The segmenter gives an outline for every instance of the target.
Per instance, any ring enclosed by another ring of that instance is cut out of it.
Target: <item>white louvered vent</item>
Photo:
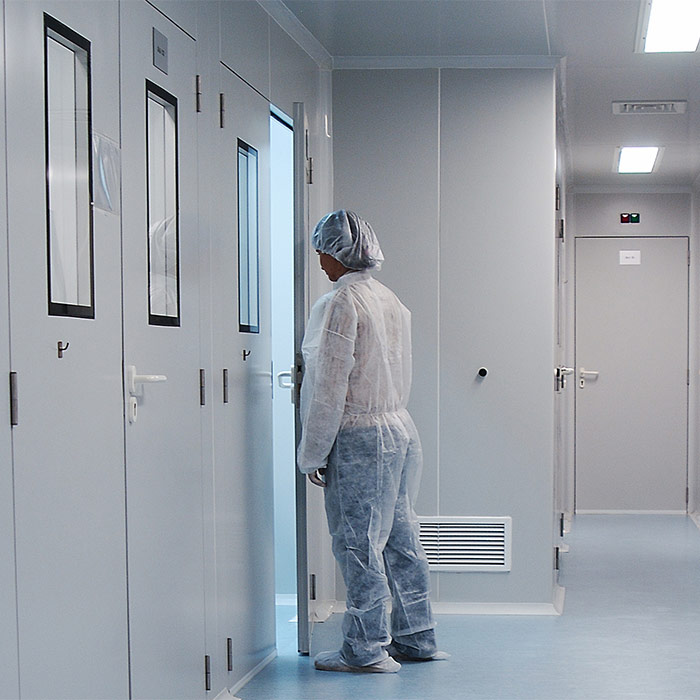
[[[674,100],[670,101],[636,101],[638,102],[614,101],[612,105],[613,114],[620,115],[630,115],[634,114],[651,115],[662,115],[685,114],[687,106],[687,101],[681,100]]]
[[[431,571],[511,571],[511,533],[512,519],[508,517],[420,517],[420,540],[427,553]]]

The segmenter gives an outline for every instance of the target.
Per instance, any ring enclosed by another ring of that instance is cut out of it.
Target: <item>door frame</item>
[[[293,386],[295,411],[295,445],[299,444],[301,436],[300,395],[304,366],[301,348],[306,326],[307,309],[308,269],[307,235],[309,219],[307,165],[308,153],[308,127],[304,102],[294,102],[293,107],[294,171],[294,359]],[[310,619],[310,604],[311,594],[309,582],[307,507],[307,477],[296,468],[295,475],[297,569],[297,628],[298,652],[303,655],[309,655],[312,630]]]

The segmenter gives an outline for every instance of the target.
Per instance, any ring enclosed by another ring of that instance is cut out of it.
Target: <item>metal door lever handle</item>
[[[292,371],[285,371],[277,373],[277,377],[279,389],[280,388],[292,389],[294,386],[292,379]]]
[[[586,370],[582,367],[580,369],[580,374],[581,378],[596,378],[600,375],[598,371]]]
[[[136,373],[136,366],[131,365],[127,367],[127,382],[130,395],[137,395],[137,384],[151,383],[158,383],[167,381],[167,376],[151,374],[147,375],[141,375]]]

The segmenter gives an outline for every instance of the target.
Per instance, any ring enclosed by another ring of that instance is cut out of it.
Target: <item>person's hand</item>
[[[308,476],[309,480],[315,485],[324,488],[326,487],[325,474],[326,470],[325,468],[321,468],[312,473],[309,473]]]

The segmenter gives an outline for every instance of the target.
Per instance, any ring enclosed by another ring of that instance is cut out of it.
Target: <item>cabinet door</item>
[[[203,516],[203,486],[200,390],[200,348],[197,174],[197,130],[195,104],[195,41],[145,1],[121,3],[122,106],[123,174],[124,345],[126,372],[127,423],[126,427],[129,594],[132,693],[134,698],[193,698],[205,696],[205,634]]]
[[[118,161],[118,3],[104,2],[6,2],[8,214],[11,342],[12,371],[16,372],[19,397],[18,423],[13,430],[20,680],[23,698],[128,697],[122,364],[120,233],[118,180],[91,177]]]

